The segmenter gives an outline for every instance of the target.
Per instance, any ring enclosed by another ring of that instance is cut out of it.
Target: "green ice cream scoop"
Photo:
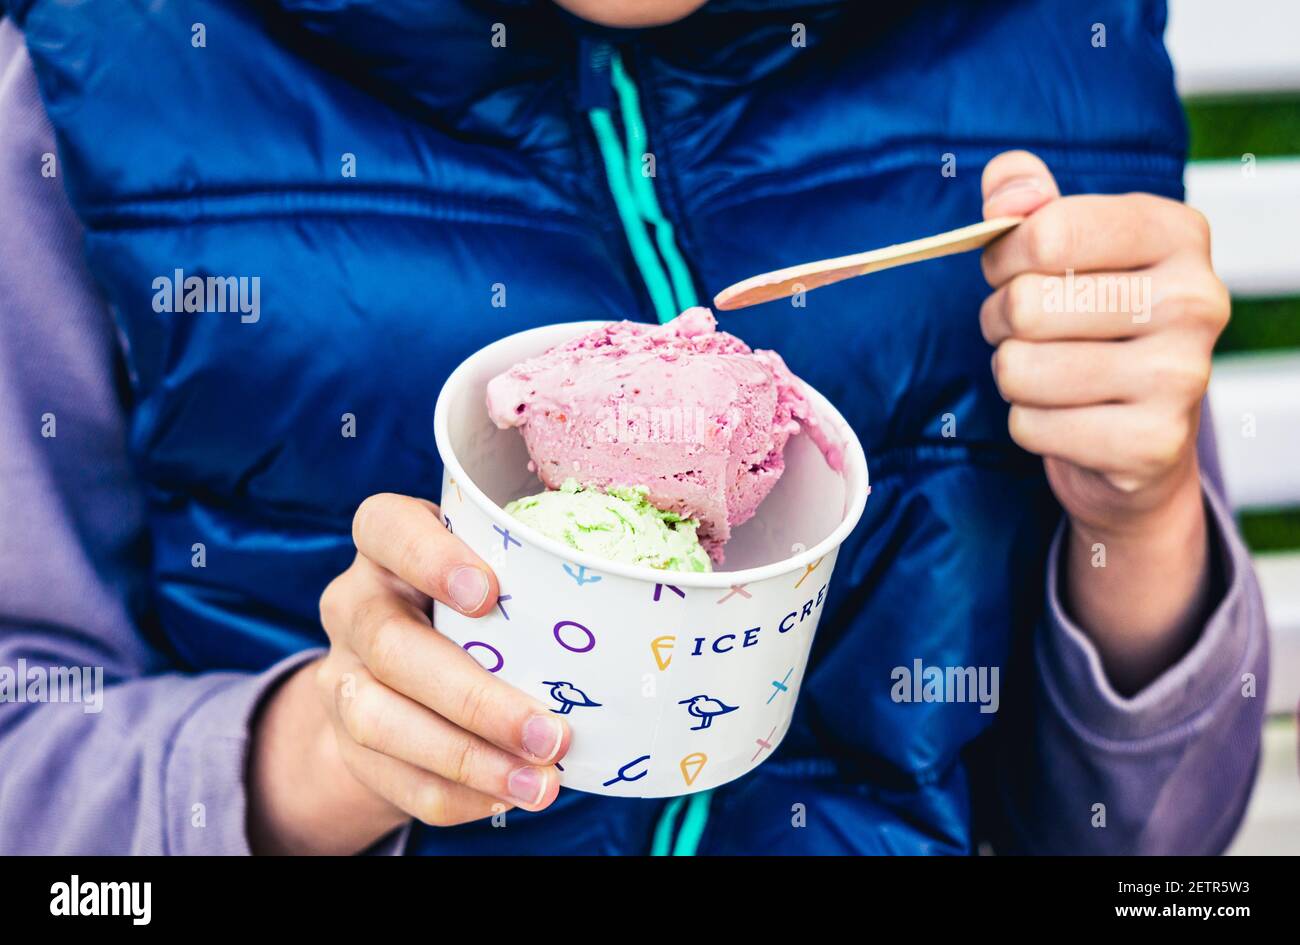
[[[698,522],[670,512],[659,510],[647,501],[647,486],[614,486],[605,491],[581,487],[571,476],[557,489],[509,502],[504,509],[521,522],[570,547],[604,559],[671,571],[707,572],[711,570],[711,562],[696,536]]]

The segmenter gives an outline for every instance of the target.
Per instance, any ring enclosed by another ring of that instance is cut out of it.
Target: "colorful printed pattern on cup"
[[[493,564],[501,590],[496,609],[475,620],[435,603],[435,627],[462,646],[482,667],[541,700],[573,728],[572,746],[563,761],[561,783],[570,788],[609,795],[656,797],[690,793],[714,787],[741,776],[772,755],[789,726],[816,627],[822,612],[835,553],[772,578],[710,590],[625,578],[554,556],[523,539],[518,529],[494,520],[448,477],[443,484],[444,512],[458,536]]]

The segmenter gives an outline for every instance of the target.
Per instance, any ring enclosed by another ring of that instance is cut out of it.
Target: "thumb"
[[[1006,216],[1025,216],[1061,195],[1054,178],[1042,159],[1027,151],[1017,150],[1004,152],[991,159],[985,167],[982,175],[983,215],[985,219]]]

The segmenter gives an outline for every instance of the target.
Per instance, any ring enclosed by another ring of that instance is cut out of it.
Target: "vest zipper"
[[[624,68],[618,51],[608,43],[582,39],[580,43],[579,102],[587,113],[600,151],[608,184],[630,248],[660,322],[665,324],[685,309],[698,305],[693,279],[676,242],[672,226],[662,213],[651,179],[643,173],[641,165],[647,141],[637,87]],[[654,830],[651,855],[695,856],[707,824],[712,791],[704,791],[685,797],[675,797],[665,805]],[[626,137],[626,146],[620,141],[613,113],[616,98]],[[685,812],[674,836],[674,826],[684,806]],[[654,243],[650,239],[647,224],[654,228]]]

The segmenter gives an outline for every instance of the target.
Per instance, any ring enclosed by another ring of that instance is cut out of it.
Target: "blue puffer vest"
[[[872,4],[722,0],[667,28],[615,33],[577,22],[546,1],[314,0],[113,3],[72,0],[6,0],[26,36],[60,148],[62,178],[85,228],[88,259],[118,321],[133,393],[130,448],[150,495],[154,594],[142,623],[158,626],[181,667],[256,670],[321,640],[316,599],[351,557],[350,518],[361,499],[380,490],[435,497],[441,473],[430,424],[443,378],[465,356],[498,337],[548,322],[593,318],[655,319],[665,308],[760,271],[917,237],[979,220],[981,166],[1004,148],[1029,147],[1049,161],[1065,192],[1145,190],[1179,198],[1186,136],[1162,39],[1162,3],[1096,0],[1084,14],[1054,0]],[[605,799],[569,792],[542,815],[511,814],[508,830],[482,824],[416,833],[412,852],[646,852],[652,845],[703,852],[969,852],[993,782],[979,757],[1029,706],[1024,656],[1041,615],[1044,553],[1059,516],[1037,460],[1012,446],[976,318],[986,290],[974,254],[880,274],[809,294],[806,309],[778,303],[721,317],[722,327],[774,350],[845,413],[866,446],[874,490],[863,521],[842,551],[794,726],[777,755],[753,774],[713,793],[708,819],[683,830],[660,802]],[[1002,712],[982,715],[974,704],[893,702],[890,669],[920,660],[927,666],[1002,666]],[[261,278],[257,313],[169,311],[175,273]],[[670,230],[638,222],[612,147],[652,172],[652,197]],[[620,63],[630,81],[620,94],[610,80]],[[192,567],[196,542],[205,546],[206,567]]]

